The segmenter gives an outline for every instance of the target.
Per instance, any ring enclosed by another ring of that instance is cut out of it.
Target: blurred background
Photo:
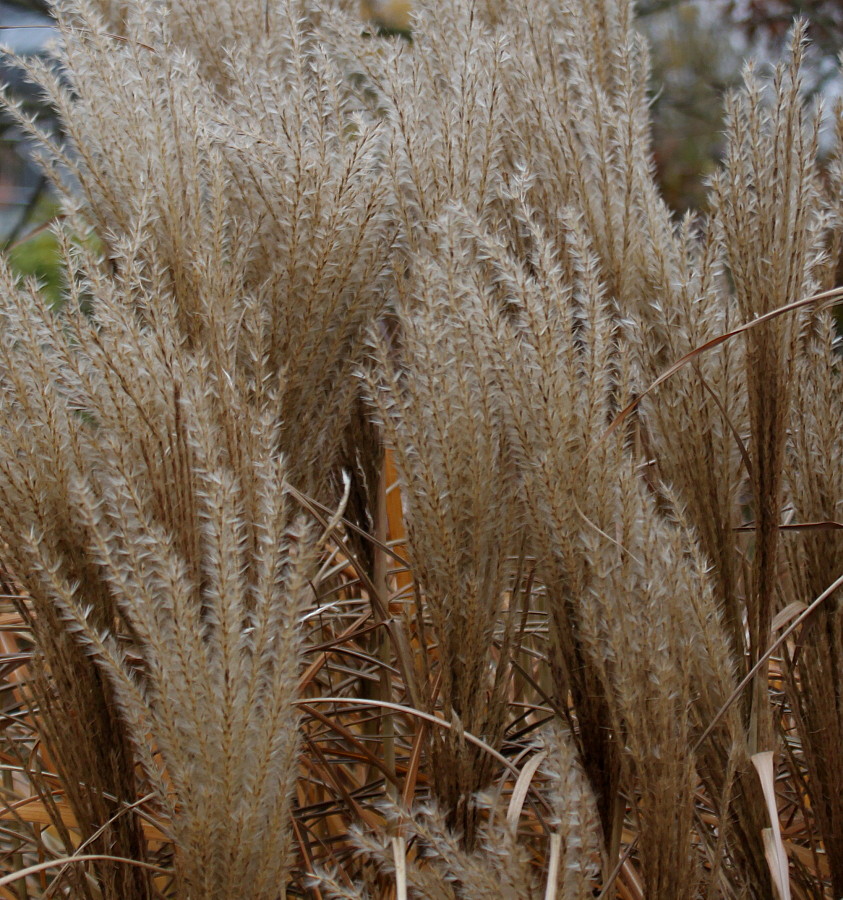
[[[52,238],[44,226],[55,213],[55,205],[46,181],[31,160],[27,142],[5,112],[0,109],[0,248],[9,251],[13,264],[22,273],[36,276],[54,291],[58,285],[58,275]],[[34,0],[0,0],[0,44],[15,54],[26,56],[43,52],[48,43],[55,35],[45,4]],[[50,110],[44,107],[39,96],[27,82],[23,73],[7,53],[0,54],[0,85],[11,98],[56,127]]]
[[[666,200],[678,213],[705,206],[705,181],[722,153],[722,100],[724,92],[739,85],[745,59],[754,59],[761,67],[779,59],[795,17],[808,19],[811,44],[805,80],[808,97],[823,97],[829,114],[843,91],[837,55],[843,47],[843,2],[837,0],[639,0],[638,9],[641,27],[650,39],[653,63],[654,158]]]
[[[837,54],[843,43],[843,0],[638,0],[640,26],[650,39],[653,58],[653,142],[654,164],[668,204],[679,213],[705,207],[705,183],[722,151],[722,93],[739,83],[743,59],[752,55],[762,64],[778,57],[795,15],[809,19],[812,44],[807,82],[808,93],[825,95],[831,106],[842,93]],[[52,284],[57,276],[51,254],[51,238],[44,225],[55,212],[48,186],[29,158],[27,143],[7,117],[0,112],[0,247],[12,253],[13,262],[20,270]],[[44,0],[0,0],[0,42],[19,55],[42,53],[54,34]],[[51,112],[39,105],[39,98],[27,85],[22,72],[6,55],[0,58],[0,83],[14,97],[49,123]],[[410,0],[361,0],[363,14],[387,29],[402,30],[407,27]]]

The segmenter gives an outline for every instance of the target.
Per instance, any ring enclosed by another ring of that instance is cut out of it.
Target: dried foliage
[[[3,572],[2,896],[96,898],[512,898],[823,898],[843,895],[843,640],[839,589],[843,406],[834,322],[819,300],[833,298],[843,234],[843,112],[836,114],[838,155],[824,175],[816,162],[820,115],[803,100],[804,25],[795,26],[788,58],[767,77],[748,68],[743,89],[727,99],[727,155],[711,186],[709,215],[675,222],[653,180],[648,103],[649,60],[628,0],[448,0],[413,17],[411,38],[378,34],[340,3],[60,0],[55,6],[62,37],[53,62],[22,62],[63,120],[63,143],[8,100],[8,112],[31,136],[64,205],[54,227],[66,268],[62,304],[51,309],[38,285],[0,266],[0,526]]]

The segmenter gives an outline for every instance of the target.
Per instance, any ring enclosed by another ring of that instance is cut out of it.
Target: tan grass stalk
[[[775,70],[773,107],[766,109],[761,98],[762,85],[751,70],[747,70],[745,94],[734,96],[727,105],[730,135],[725,171],[716,181],[715,192],[726,257],[742,319],[749,320],[797,298],[812,294],[812,270],[821,251],[814,165],[818,125],[809,121],[802,105],[800,71],[805,29],[797,27],[792,40],[791,61]],[[747,592],[750,663],[758,659],[766,646],[777,601],[779,527],[783,502],[784,451],[799,322],[798,317],[787,317],[771,327],[747,335],[745,359],[752,469],[750,476],[756,525],[751,583]],[[759,675],[747,712],[751,719],[750,749],[761,751],[773,748],[772,723],[768,702],[766,673]]]
[[[811,805],[825,845],[835,894],[843,888],[843,845],[838,840],[843,821],[843,785],[840,781],[843,747],[841,712],[843,708],[839,677],[843,639],[839,598],[832,598],[805,627],[797,643],[785,656],[790,697],[811,774]],[[843,484],[835,460],[840,459],[840,383],[834,322],[829,314],[821,314],[810,322],[800,344],[794,384],[795,401],[787,466],[787,492],[794,522],[840,520]],[[821,592],[840,572],[841,537],[834,529],[790,533],[784,541],[789,564],[791,596],[804,603]]]
[[[401,474],[408,525],[407,544],[435,644],[431,675],[424,686],[426,709],[432,712],[437,702],[434,687],[436,677],[444,715],[456,726],[444,736],[431,731],[434,794],[448,814],[450,824],[461,828],[470,847],[476,827],[471,797],[491,781],[490,759],[462,742],[462,729],[482,736],[498,749],[506,720],[513,614],[506,616],[510,624],[500,629],[512,575],[507,557],[515,550],[516,510],[507,477],[507,455],[492,388],[492,375],[469,326],[471,282],[466,282],[459,268],[463,252],[454,223],[444,223],[436,254],[419,251],[410,258],[416,276],[414,293],[400,297],[398,346],[395,351],[384,341],[378,347],[378,374],[369,381],[369,391]]]

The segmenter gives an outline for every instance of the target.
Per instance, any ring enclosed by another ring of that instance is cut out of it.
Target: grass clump
[[[796,24],[788,57],[766,77],[747,69],[744,88],[727,100],[727,152],[704,215],[675,222],[654,182],[649,134],[648,55],[628,0],[450,0],[414,15],[412,38],[373,36],[343,4],[64,0],[54,6],[62,37],[53,62],[21,62],[63,119],[61,143],[9,101],[8,112],[32,138],[63,205],[54,233],[63,272],[60,309],[44,290],[0,264],[0,528],[4,573],[4,878],[20,897],[131,898],[562,898],[823,898],[843,895],[840,575],[840,371],[831,312],[843,235],[843,167],[816,164],[820,114],[802,101],[803,25]]]

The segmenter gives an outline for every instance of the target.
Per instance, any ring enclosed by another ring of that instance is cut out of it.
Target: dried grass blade
[[[796,601],[789,604],[775,616],[772,622],[771,629],[774,633],[782,628],[796,616],[802,612],[807,608],[806,604],[800,601]]]
[[[453,730],[453,724],[436,716],[417,709],[399,704],[370,699],[347,697],[318,697],[305,700],[296,701],[296,705],[305,706],[315,703],[324,703],[381,707],[395,712],[420,718],[447,730]],[[513,766],[509,760],[485,742],[471,733],[463,731],[461,737],[485,751],[517,778],[520,774],[519,770]]]
[[[691,752],[695,753],[710,735],[723,716],[772,655],[787,639],[795,630],[801,624],[829,597],[843,585],[843,575],[841,575],[800,613],[772,644],[742,680],[723,705],[693,747]]]
[[[85,855],[67,857],[51,860],[22,869],[0,878],[0,887],[10,884],[38,873],[46,871],[52,868],[61,867],[81,862],[102,861],[117,862],[145,869],[166,875],[171,875],[171,870],[146,862],[125,857],[102,854],[83,854]]]
[[[547,756],[547,752],[543,751],[534,755],[523,767],[514,787],[506,817],[508,825],[514,829],[517,825],[531,783],[536,772]]]
[[[773,763],[774,755],[773,751],[766,751],[752,755],[751,759],[758,773],[772,828],[764,829],[762,833],[766,856],[772,879],[781,900],[791,900],[787,855],[782,841],[775,795],[775,777]]]
[[[700,345],[687,353],[671,365],[643,391],[619,412],[577,468],[580,468],[593,450],[614,433],[645,397],[683,368],[704,353],[739,335],[788,313],[816,304],[822,304],[823,307],[837,304],[843,300],[843,288],[839,287],[803,298],[778,308],[756,318],[730,331],[717,336]]]
[[[406,848],[404,839],[400,837],[393,837],[391,841],[396,873],[396,887],[397,893],[396,900],[407,900],[408,895],[407,888],[407,875]]]
[[[414,796],[419,773],[423,749],[425,744],[426,734],[426,726],[422,722],[414,739],[408,763],[404,787],[402,793],[402,801],[408,808],[411,804]]]
[[[555,900],[557,892],[557,888],[559,868],[561,853],[561,836],[558,832],[554,832],[550,838],[550,854],[545,900]]]

